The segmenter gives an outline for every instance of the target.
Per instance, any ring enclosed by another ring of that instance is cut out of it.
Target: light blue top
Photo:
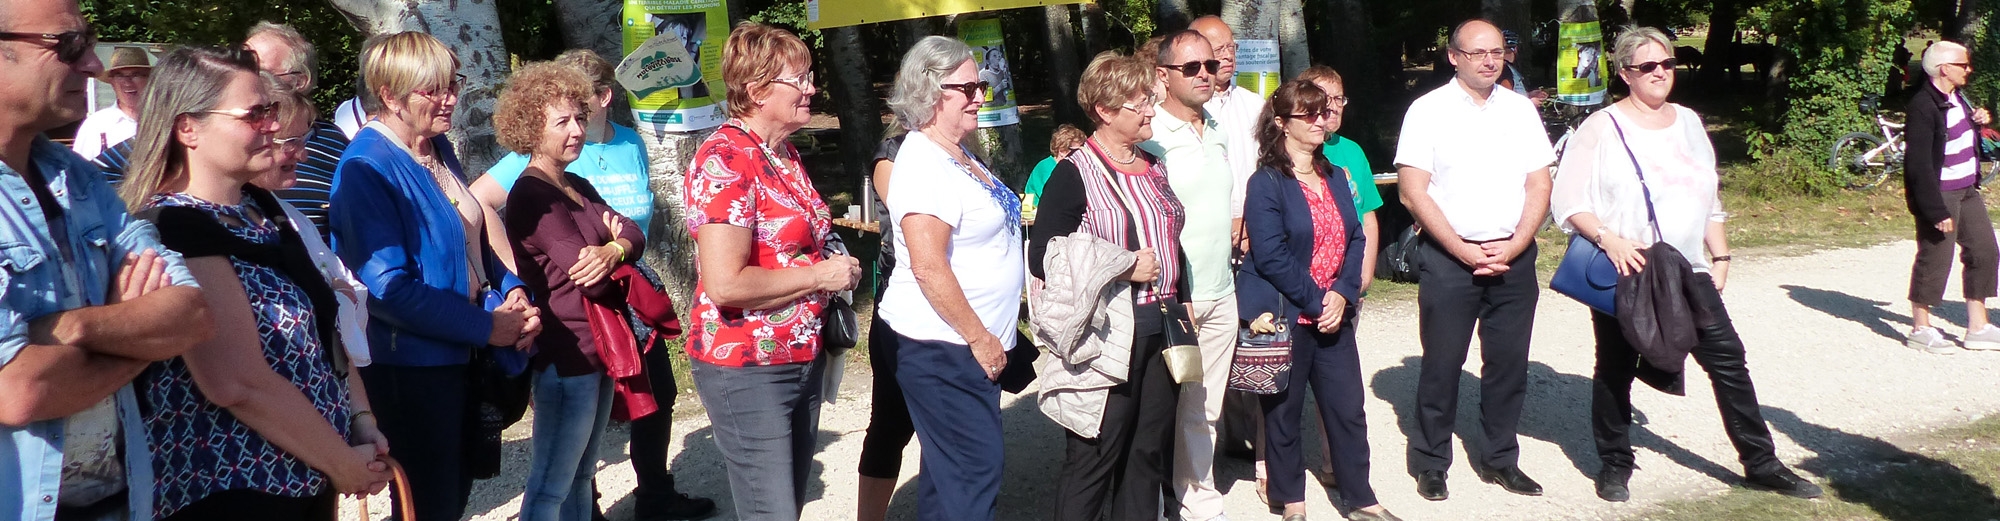
[[[75,257],[66,275],[64,258],[36,197],[22,174],[0,163],[0,263],[0,329],[0,367],[10,363],[28,346],[28,326],[33,319],[75,308],[62,305],[65,300],[86,307],[104,305],[116,261],[122,261],[126,254],[151,249],[159,252],[174,285],[196,286],[181,257],[161,246],[158,233],[151,223],[132,217],[94,164],[45,138],[38,136],[32,146],[31,163],[47,182],[54,199],[62,206],[67,233],[61,238]],[[16,464],[0,464],[0,521],[54,519],[63,463],[64,418],[34,422],[21,428],[0,426],[0,458]],[[151,519],[153,476],[151,458],[132,387],[128,385],[116,392],[131,519]]]
[[[648,162],[644,145],[634,129],[612,123],[613,138],[606,142],[586,142],[578,159],[565,169],[587,180],[609,206],[636,223],[642,232],[649,232],[654,200],[648,181]],[[489,169],[486,175],[490,176],[508,193],[528,165],[528,156],[511,152]]]

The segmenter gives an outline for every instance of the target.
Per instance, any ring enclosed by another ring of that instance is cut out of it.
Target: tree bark
[[[1232,30],[1237,40],[1279,40],[1279,19],[1282,8],[1279,0],[1221,0],[1220,17]],[[1281,48],[1281,53],[1287,52]]]
[[[1280,42],[1281,77],[1287,80],[1294,78],[1312,65],[1311,49],[1306,37],[1306,27],[1302,0],[1278,0],[1275,2],[1278,13],[1278,27],[1277,36]]]
[[[690,159],[696,148],[713,130],[693,132],[660,132],[649,126],[642,126],[637,129],[647,151],[650,188],[654,196],[655,218],[649,231],[644,261],[660,275],[678,313],[686,317],[693,304],[693,291],[697,280],[695,246],[687,221],[688,212],[684,202],[684,186]]]
[[[1054,90],[1051,96],[1051,103],[1057,124],[1068,123],[1082,127],[1086,125],[1085,114],[1075,101],[1081,72],[1075,34],[1072,24],[1069,5],[1052,5],[1043,7],[1046,50],[1049,59],[1048,70]]]
[[[842,184],[851,184],[860,195],[861,184],[869,178],[867,166],[872,158],[883,133],[881,97],[875,93],[870,81],[872,74],[858,27],[851,26],[824,30],[825,50],[828,59],[829,85],[840,122],[840,146],[843,169]]]
[[[497,87],[510,71],[509,56],[504,46],[494,3],[490,0],[330,0],[334,7],[344,13],[364,36],[405,31],[421,31],[435,36],[455,53],[460,63],[459,73],[467,77],[455,112],[453,129],[447,133],[466,172],[474,176],[485,172],[503,153],[495,141],[491,124]]]
[[[1085,63],[1090,59],[1110,48],[1105,30],[1106,22],[1103,9],[1100,4],[1093,2],[1077,5],[1081,15],[1081,23]]]
[[[1959,0],[1957,9],[1944,32],[1951,40],[1968,44],[1976,40],[1979,23],[1980,0]]]

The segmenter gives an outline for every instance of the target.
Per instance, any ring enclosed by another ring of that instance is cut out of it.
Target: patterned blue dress
[[[155,513],[161,519],[212,494],[228,490],[251,490],[287,497],[313,497],[329,486],[326,476],[266,440],[227,411],[209,401],[197,387],[185,362],[179,357],[151,365],[141,377],[143,415],[151,442],[156,480]],[[293,383],[344,439],[349,435],[348,389],[345,381],[335,375],[323,354],[309,297],[280,271],[231,258],[231,263],[255,312],[265,360],[278,375]],[[198,209],[222,222],[234,235],[257,244],[276,244],[281,238],[274,222],[253,226],[246,210],[272,216],[245,196],[243,206],[225,206],[177,193],[153,197],[148,206],[178,206]]]

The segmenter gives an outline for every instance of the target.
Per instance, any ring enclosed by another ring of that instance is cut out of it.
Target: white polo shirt
[[[1194,123],[1178,119],[1161,106],[1150,122],[1153,136],[1138,146],[1160,158],[1164,165],[1170,186],[1185,211],[1185,222],[1178,240],[1190,267],[1191,299],[1197,301],[1219,300],[1234,293],[1234,275],[1230,264],[1232,221],[1231,202],[1237,200],[1233,193],[1234,179],[1229,167],[1226,150],[1234,144],[1218,118],[1205,113],[1199,136]]]
[[[1432,175],[1426,190],[1459,236],[1468,241],[1487,241],[1507,238],[1513,234],[1526,208],[1526,180],[1529,173],[1553,164],[1556,159],[1533,102],[1513,91],[1496,87],[1483,105],[1478,103],[1455,77],[1451,82],[1420,97],[1409,107],[1400,134],[1394,163],[1427,171]]]
[[[1228,136],[1227,161],[1234,178],[1234,190],[1230,208],[1232,218],[1241,218],[1247,182],[1256,169],[1261,147],[1255,134],[1266,100],[1259,94],[1232,84],[1230,88],[1213,96],[1203,107],[1220,122],[1220,127]]]

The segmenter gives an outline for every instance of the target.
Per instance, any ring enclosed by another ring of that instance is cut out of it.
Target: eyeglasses
[[[814,85],[815,75],[812,71],[807,71],[799,75],[787,78],[772,78],[768,83],[777,83],[789,85],[803,92],[807,90]]]
[[[232,109],[224,109],[197,111],[199,113],[225,115],[241,120],[251,125],[260,127],[276,123],[278,119],[279,103],[273,102],[246,108]]]
[[[1453,49],[1459,54],[1475,61],[1498,60],[1503,60],[1507,50],[1503,49],[1495,49],[1479,51],[1469,51],[1461,49]]]
[[[1212,49],[1213,52],[1219,59],[1225,55],[1232,57],[1236,54],[1239,49],[1239,45],[1235,43],[1231,43],[1223,46],[1217,46]]]
[[[1304,119],[1308,120],[1323,119],[1330,119],[1338,116],[1339,112],[1333,109],[1329,108],[1318,112],[1314,112],[1298,114],[1287,114],[1282,117],[1289,119]]]
[[[32,42],[52,51],[60,62],[69,65],[74,65],[83,58],[85,54],[92,51],[97,42],[94,29],[86,29],[55,34],[39,33],[0,32],[0,40]]]
[[[1210,60],[1203,61],[1192,61],[1182,64],[1177,65],[1167,64],[1160,64],[1158,67],[1179,71],[1183,77],[1192,77],[1196,75],[1201,71],[1205,69],[1209,74],[1216,74],[1221,64],[1219,60]]]
[[[289,77],[305,75],[305,71],[289,71],[287,72],[273,74],[274,77],[280,80],[284,80],[289,81]]]
[[[1643,74],[1650,74],[1656,71],[1659,67],[1664,67],[1670,70],[1674,69],[1678,64],[1677,60],[1673,58],[1665,58],[1667,59],[1623,66],[1622,69],[1629,71],[1637,71]]]
[[[452,82],[447,85],[441,90],[417,90],[412,92],[428,98],[438,99],[448,95],[455,96],[459,94],[466,82],[467,78],[464,74],[454,74],[454,78]]]
[[[948,90],[960,92],[969,99],[984,101],[982,94],[991,88],[990,83],[985,81],[977,81],[954,84],[941,84],[940,88],[944,90]]]
[[[118,80],[145,79],[150,79],[150,70],[144,69],[133,68],[126,70],[121,70],[104,74],[105,81]]]
[[[1951,65],[1959,67],[1967,71],[1973,70],[1971,62],[1963,62],[1949,63],[1940,63],[1939,65]]]
[[[1329,105],[1336,107],[1343,107],[1349,104],[1352,99],[1344,95],[1332,96],[1327,97]]]
[[[295,136],[294,137],[273,139],[272,144],[286,151],[296,151],[303,150],[306,144],[305,135]]]

